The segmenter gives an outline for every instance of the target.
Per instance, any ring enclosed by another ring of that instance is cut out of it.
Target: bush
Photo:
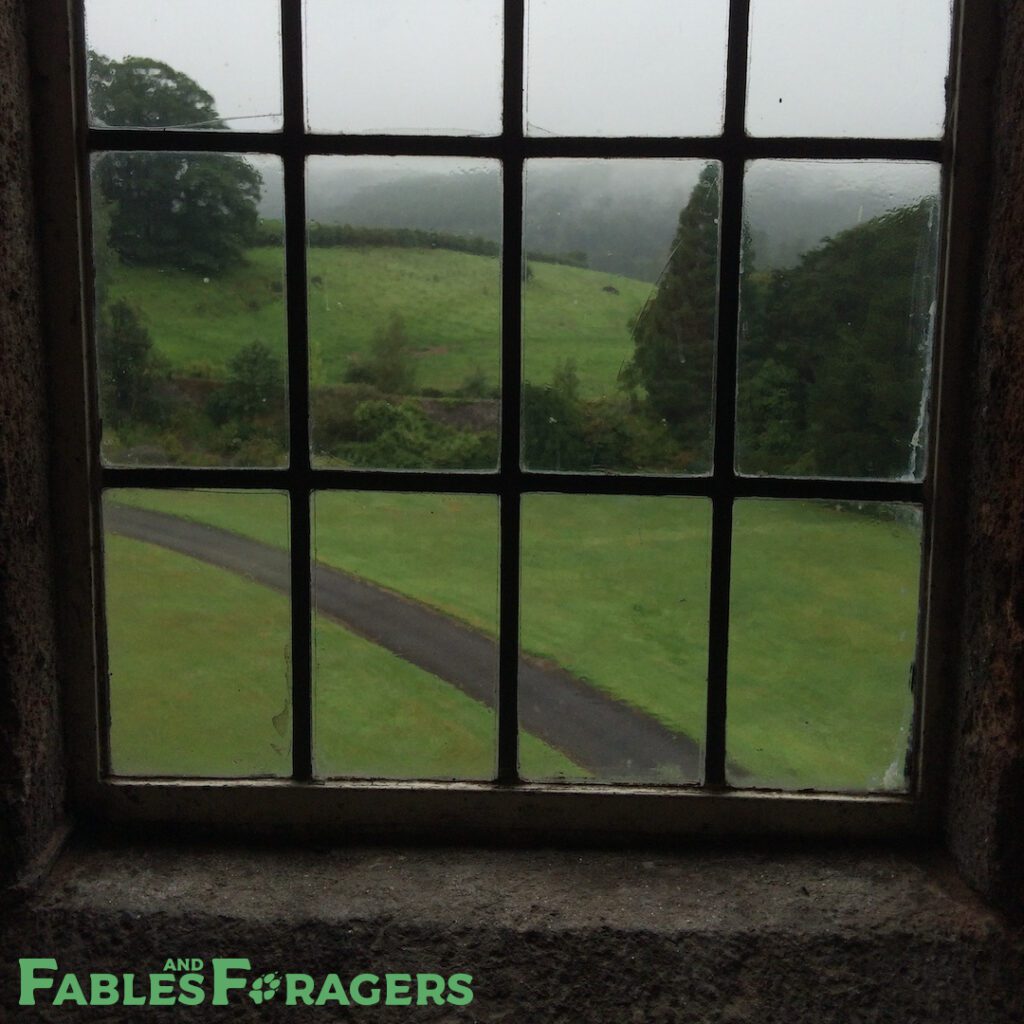
[[[395,403],[379,396],[358,401],[354,388],[349,394],[334,395],[327,406],[328,411],[318,413],[314,434],[318,452],[337,458],[350,465],[369,468],[434,469],[493,468],[497,462],[497,438],[493,432],[477,433],[460,431],[430,419],[414,401]]]
[[[550,386],[524,385],[524,455],[528,466],[534,469],[564,471],[596,471],[685,470],[693,457],[682,449],[665,423],[651,418],[645,407],[620,398],[585,401],[579,397],[579,383],[574,362],[569,360],[556,368]]]
[[[100,312],[97,325],[97,336],[103,415],[115,429],[133,423],[158,424],[165,418],[170,398],[170,390],[167,384],[169,364],[155,349],[150,335],[136,310],[124,300],[118,300]]]
[[[455,397],[484,399],[491,397],[493,391],[488,384],[486,374],[480,366],[475,366],[473,370],[454,391]]]
[[[284,405],[284,375],[281,361],[263,342],[255,341],[239,351],[228,363],[228,379],[224,387],[211,397],[208,407],[209,416],[216,424],[223,424],[231,420],[254,420],[260,417],[269,417],[279,420],[283,419]]]
[[[344,375],[345,382],[353,384],[369,384],[386,394],[403,395],[414,393],[415,367],[410,354],[410,348],[403,319],[397,314],[392,314],[388,323],[377,331],[371,344],[371,350],[368,356],[354,360]]]
[[[317,390],[312,397],[313,425],[313,441],[317,451],[329,454],[338,454],[346,444],[359,440],[356,411],[361,404],[384,397],[374,387],[364,384],[354,384],[329,390]]]

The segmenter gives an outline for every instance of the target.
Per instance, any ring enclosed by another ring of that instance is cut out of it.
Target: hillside
[[[417,387],[452,392],[479,369],[490,387],[498,385],[500,289],[499,264],[496,259],[442,250],[342,247],[310,250],[310,354],[314,386],[340,385],[353,354],[366,352],[375,333],[397,312],[405,321],[415,359]],[[111,299],[125,298],[140,311],[157,348],[179,375],[223,378],[227,361],[247,344],[260,340],[284,356],[284,296],[281,251],[261,247],[250,251],[245,265],[209,281],[184,272],[148,267],[114,266],[109,291]],[[558,362],[575,358],[583,394],[594,397],[614,390],[619,368],[633,351],[628,324],[650,294],[650,285],[624,277],[572,267],[535,263],[525,287],[525,376],[546,384]]]

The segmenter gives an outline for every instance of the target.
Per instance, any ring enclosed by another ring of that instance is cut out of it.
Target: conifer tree
[[[686,206],[681,211],[669,259],[659,280],[657,290],[639,314],[633,326],[634,354],[620,376],[623,384],[630,389],[642,387],[648,407],[655,417],[664,421],[689,454],[692,469],[706,468],[710,463],[711,423],[713,396],[719,238],[720,187],[718,164],[708,164],[702,171]]]

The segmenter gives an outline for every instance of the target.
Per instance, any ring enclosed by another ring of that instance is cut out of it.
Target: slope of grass
[[[820,788],[875,788],[901,784],[911,705],[909,678],[916,637],[920,548],[917,528],[846,511],[824,503],[745,501],[736,505],[733,566],[728,743],[759,783],[799,788],[810,780]]]
[[[289,618],[287,601],[276,593],[191,559],[121,537],[106,538],[106,589],[109,644],[112,768],[118,774],[165,774],[231,776],[290,774],[290,736],[288,664]]]
[[[738,504],[730,660],[729,756],[762,783],[839,788],[878,788],[900,747],[908,707],[906,679],[914,644],[919,537],[914,529],[813,503],[745,502]],[[702,736],[706,660],[708,508],[703,500],[603,498],[545,495],[528,498],[524,506],[522,642],[528,651],[545,656],[695,737]],[[332,493],[317,497],[317,557],[416,598],[493,633],[497,598],[496,513],[490,499],[452,496]],[[210,522],[272,543],[286,542],[279,495],[232,498],[215,494],[117,493],[117,498]]]
[[[106,542],[107,597],[110,649],[113,768],[117,774],[204,776],[289,775],[290,771],[289,616],[287,598],[230,573],[148,544],[109,535]],[[495,772],[495,714],[440,680],[327,620],[316,624],[315,737],[317,774],[371,777],[490,779]],[[523,754],[543,764],[550,773],[577,776],[581,773],[566,757],[530,736],[523,736]]]
[[[417,386],[452,392],[479,368],[491,386],[499,384],[500,266],[498,259],[443,250],[337,247],[309,251],[310,372],[315,386],[340,385],[353,354],[367,351],[375,334],[396,313],[404,319],[415,362]],[[260,248],[249,251],[247,264],[209,281],[181,271],[115,266],[109,288],[111,299],[125,298],[141,311],[157,348],[179,372],[223,377],[227,361],[246,344],[260,340],[284,358],[285,346],[282,255],[279,249]],[[564,266],[536,263],[525,287],[525,378],[542,383],[550,381],[554,367],[569,357],[576,361],[584,396],[614,392],[619,368],[633,351],[628,324],[650,294],[651,285],[618,276]]]

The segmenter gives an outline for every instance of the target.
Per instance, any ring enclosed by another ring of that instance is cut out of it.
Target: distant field
[[[813,503],[742,502],[737,505],[730,660],[729,757],[760,782],[790,787],[879,788],[902,756],[908,707],[907,675],[913,655],[917,589],[918,541],[914,528]],[[695,499],[578,498],[543,494],[524,503],[523,646],[699,739],[703,736],[709,513],[706,501]],[[317,557],[432,605],[492,633],[496,629],[496,506],[482,497],[334,493],[317,499]],[[270,494],[240,498],[210,493],[119,492],[118,500],[192,517],[283,547],[287,537],[284,499]],[[529,774],[543,775],[546,768],[523,752]]]
[[[500,291],[499,260],[450,251],[379,247],[311,248],[309,255],[310,370],[314,386],[341,384],[352,354],[366,351],[376,331],[396,313],[404,319],[416,366],[416,386],[452,392],[479,368],[491,387],[499,383]],[[110,298],[125,298],[141,310],[156,346],[179,372],[222,377],[229,357],[253,341],[260,340],[285,357],[282,251],[262,247],[249,251],[247,264],[207,282],[192,274],[170,270],[114,266]],[[614,392],[620,366],[633,354],[628,324],[652,292],[650,284],[609,274],[553,264],[531,263],[533,276],[525,285],[525,377],[540,384],[550,381],[555,366],[568,358],[575,359],[584,395],[593,396]]]
[[[287,598],[235,575],[160,548],[115,536],[106,538],[107,597],[110,638],[113,767],[117,774],[210,776],[290,775],[289,615]],[[494,714],[446,683],[328,621],[319,621],[316,630],[315,744],[318,775],[491,779],[495,768]],[[531,736],[521,739],[524,754],[553,774],[580,776],[580,771],[562,755]]]

